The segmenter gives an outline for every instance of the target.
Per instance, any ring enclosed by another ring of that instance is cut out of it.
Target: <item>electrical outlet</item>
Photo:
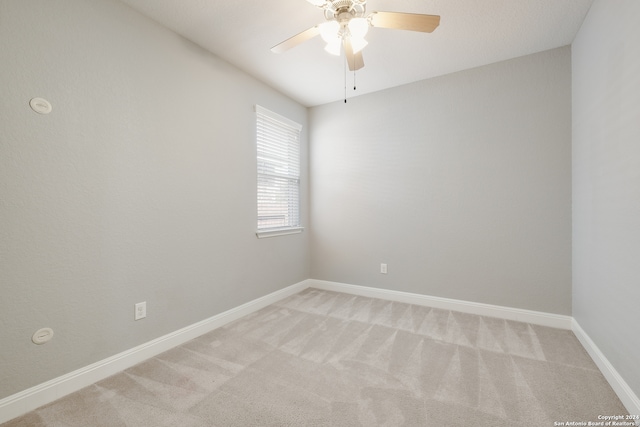
[[[146,317],[146,302],[141,302],[136,304],[135,305],[135,320],[139,320],[142,319]]]
[[[385,263],[381,263],[380,266],[380,273],[383,274],[387,274],[387,264]]]

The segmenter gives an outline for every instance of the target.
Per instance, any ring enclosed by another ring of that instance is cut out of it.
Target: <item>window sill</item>
[[[302,227],[288,227],[286,228],[282,228],[256,231],[256,236],[259,238],[264,238],[301,233],[305,229]]]

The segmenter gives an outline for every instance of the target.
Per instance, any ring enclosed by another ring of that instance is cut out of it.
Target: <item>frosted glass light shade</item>
[[[354,38],[359,38],[363,39],[367,33],[369,28],[369,24],[367,18],[354,18],[349,21],[348,26],[350,34]]]
[[[338,38],[337,39],[328,43],[325,47],[325,51],[333,55],[338,56],[340,55],[341,49],[342,40]]]
[[[320,33],[321,37],[325,42],[330,43],[340,39],[339,32],[340,28],[340,24],[336,21],[329,21],[323,23],[319,25]]]
[[[364,38],[360,37],[351,37],[351,43],[354,54],[359,52],[365,47],[369,44],[368,43]]]

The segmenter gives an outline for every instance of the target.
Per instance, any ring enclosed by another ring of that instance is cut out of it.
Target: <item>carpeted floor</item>
[[[598,421],[598,416],[628,413],[571,331],[314,289],[308,289],[293,296],[12,421],[1,427],[70,426],[243,426],[552,426],[556,423]]]

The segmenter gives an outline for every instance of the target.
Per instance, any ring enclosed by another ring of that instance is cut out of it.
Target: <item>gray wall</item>
[[[570,47],[565,47],[425,81],[311,109],[310,154],[312,278],[569,315],[571,314],[571,80]],[[388,263],[388,275],[379,274],[381,262]]]
[[[308,233],[261,240],[256,239],[256,180],[254,104],[258,103],[303,124],[303,225],[308,226],[306,109],[115,0],[1,0],[0,13],[0,398],[4,397],[148,341],[304,279],[310,276]],[[28,102],[32,97],[44,97],[53,104],[53,112],[45,117],[30,110]],[[29,338],[40,327],[53,327],[54,339],[43,347],[32,344]],[[134,302],[147,301],[148,318],[133,322]]]
[[[308,226],[306,109],[118,2],[105,0],[2,0],[0,8],[0,399],[309,277],[571,315],[571,105],[573,101],[573,315],[636,392],[640,394],[637,333],[640,267],[640,164],[638,27],[630,18],[640,15],[640,4],[634,0],[596,1],[571,50],[567,47],[380,92],[311,109],[312,228],[299,235],[259,240],[255,237],[255,178],[253,105],[257,103],[303,123],[303,223]],[[53,341],[41,347],[30,343],[31,333],[45,325],[55,330]],[[54,111],[41,117],[29,109],[28,100],[37,96],[51,100]],[[133,322],[133,303],[146,300],[149,317]],[[381,261],[389,264],[388,275],[378,273]],[[573,99],[569,93],[573,60]]]
[[[574,317],[637,395],[640,395],[640,312],[638,305],[640,294],[640,57],[640,29],[637,20],[640,15],[640,3],[636,0],[596,0],[591,9],[573,45],[572,57],[573,75],[573,295]]]

